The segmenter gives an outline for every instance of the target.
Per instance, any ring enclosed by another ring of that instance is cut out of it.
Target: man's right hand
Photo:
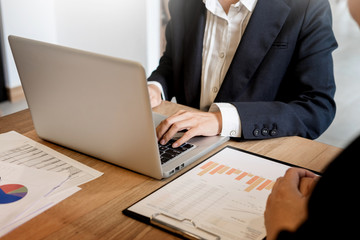
[[[149,83],[148,88],[150,99],[151,106],[152,108],[156,107],[160,105],[162,101],[161,95],[161,91],[156,85],[150,84]]]

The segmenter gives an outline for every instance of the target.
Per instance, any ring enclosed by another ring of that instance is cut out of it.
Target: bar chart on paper
[[[267,158],[229,147],[226,147],[181,176],[132,206],[130,210],[150,218],[155,213],[161,213],[179,219],[190,219],[196,226],[221,237],[221,239],[260,240],[264,238],[266,234],[264,223],[264,214],[267,198],[271,191],[277,178],[284,175],[289,166],[271,160]],[[183,228],[191,232],[180,220],[174,226],[180,229]],[[199,234],[197,230],[191,229]]]
[[[245,192],[250,192],[253,190],[262,191],[264,190],[271,191],[273,186],[275,182],[273,180],[267,179],[263,177],[257,176],[251,173],[235,168],[211,161],[210,161],[200,166],[201,171],[196,175],[201,176],[207,174],[212,175],[219,174],[223,174],[223,175],[233,179],[235,181],[242,181],[249,186],[244,189]]]

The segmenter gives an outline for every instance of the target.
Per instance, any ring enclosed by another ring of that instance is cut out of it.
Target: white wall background
[[[54,0],[1,0],[1,23],[0,27],[2,27],[1,41],[4,67],[6,87],[11,88],[20,86],[20,82],[12,56],[7,38],[9,34],[17,35],[49,42],[55,42],[56,38],[54,12]]]
[[[160,55],[160,0],[140,0],[136,1],[122,0],[0,0],[2,31],[3,58],[6,65],[5,69],[6,75],[6,87],[11,88],[21,86],[7,40],[8,35],[12,34],[80,49],[117,57],[129,59],[140,62],[144,67],[148,75],[156,68]]]

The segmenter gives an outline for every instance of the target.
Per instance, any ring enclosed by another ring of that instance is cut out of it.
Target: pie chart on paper
[[[24,185],[18,184],[8,184],[4,185],[0,185],[0,204],[9,204],[20,200],[26,196],[28,192],[28,190]]]

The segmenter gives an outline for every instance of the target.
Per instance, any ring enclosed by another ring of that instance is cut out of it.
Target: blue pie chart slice
[[[28,190],[24,185],[18,184],[8,184],[4,185],[0,185],[0,204],[7,204],[15,202],[22,199],[23,198],[27,195],[28,191]]]

